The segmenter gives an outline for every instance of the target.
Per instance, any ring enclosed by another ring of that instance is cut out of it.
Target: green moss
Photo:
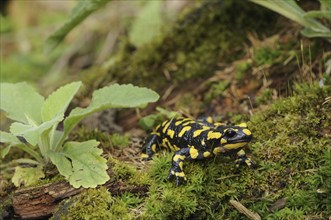
[[[71,134],[70,139],[73,140],[80,142],[81,142],[94,139],[95,140],[99,141],[101,146],[104,149],[113,147],[111,145],[111,136],[107,133],[103,132],[96,128],[92,130],[88,129],[87,129],[84,127],[80,127]]]
[[[269,89],[265,89],[265,91],[264,89],[260,95],[256,97],[256,103],[259,105],[270,103],[272,100],[273,90]]]
[[[209,90],[205,95],[205,99],[208,103],[209,102],[215,98],[222,96],[224,91],[227,89],[229,85],[229,81],[225,80],[225,81],[218,82],[211,85]]]
[[[110,161],[110,165],[112,168],[113,173],[113,177],[118,180],[120,179],[125,180],[127,180],[133,177],[136,173],[137,172],[135,168],[131,166],[124,162],[116,160],[117,159],[111,158],[108,160]]]
[[[235,78],[238,80],[242,80],[245,76],[248,70],[251,69],[252,65],[251,61],[249,60],[245,61],[244,61],[236,64],[235,67]]]
[[[117,218],[128,219],[133,218],[152,219],[245,219],[245,217],[229,204],[229,199],[236,199],[249,209],[257,213],[264,219],[326,219],[331,211],[331,151],[330,128],[331,124],[330,103],[324,103],[331,92],[330,84],[320,88],[317,83],[296,85],[292,96],[275,102],[266,110],[255,114],[248,124],[254,135],[254,140],[248,152],[258,165],[254,170],[246,167],[236,168],[234,162],[235,158],[220,155],[213,159],[202,161],[186,162],[184,168],[188,180],[186,185],[178,187],[167,179],[173,153],[163,151],[156,155],[153,160],[145,163],[147,167],[140,171],[135,166],[110,158],[110,164],[113,170],[113,176],[116,180],[133,184],[140,184],[149,185],[149,193],[144,197],[128,193],[115,197],[105,194],[105,190],[90,190],[76,200],[72,200],[69,211],[65,216],[71,218],[82,218],[86,215],[90,215],[89,210],[93,210],[92,216],[96,218]],[[286,201],[281,207],[277,207],[275,203],[280,200]]]
[[[78,196],[72,198],[60,204],[60,208],[57,210],[52,218],[53,220],[62,219],[118,219],[130,219],[134,218],[130,214],[126,203],[119,199],[111,196],[107,189],[102,187],[98,189],[90,189],[86,190]]]
[[[127,147],[129,144],[129,137],[127,135],[123,135],[118,133],[115,133],[111,135],[111,138],[110,138],[113,145],[113,146],[118,148]]]
[[[331,91],[330,86],[321,88],[316,84],[309,85],[305,84],[296,86],[293,96],[277,101],[268,109],[253,116],[249,125],[256,139],[251,146],[251,155],[258,165],[256,169],[249,169],[245,167],[237,169],[234,164],[234,158],[220,156],[212,160],[185,163],[184,171],[188,179],[187,186],[175,187],[174,183],[166,180],[170,168],[172,153],[164,152],[157,156],[150,163],[148,174],[150,178],[150,195],[144,202],[143,217],[147,219],[165,219],[169,218],[178,219],[194,218],[199,219],[246,219],[228,203],[230,199],[237,199],[248,208],[258,213],[262,218],[271,219],[301,219],[306,218],[325,219],[331,211],[331,183],[331,172],[329,168],[331,164],[330,148],[331,142],[328,133],[331,122],[331,117],[329,113],[330,104],[322,104],[327,96]],[[271,211],[276,201],[283,198],[287,200],[283,207]]]
[[[252,148],[256,157],[260,159],[259,163],[262,172],[268,171],[266,177],[263,181],[267,191],[274,191],[274,196],[289,198],[285,208],[274,214],[269,215],[271,219],[302,219],[302,216],[314,216],[319,220],[318,216],[322,216],[326,217],[326,214],[331,212],[330,200],[325,199],[331,196],[330,181],[331,172],[325,168],[331,164],[330,151],[331,142],[326,133],[331,124],[331,118],[328,104],[323,105],[324,99],[331,91],[330,84],[322,88],[315,83],[311,85],[307,84],[296,85],[293,96],[276,102],[266,111],[252,117],[249,125],[256,139],[256,141]],[[324,189],[323,193],[318,193],[319,189]],[[267,179],[272,180],[271,183],[266,182]]]
[[[97,189],[89,189],[85,190],[79,195],[62,202],[61,203],[52,218],[55,219],[95,219],[135,219],[140,212],[141,206],[145,199],[139,195],[127,192],[113,197],[104,186]],[[125,185],[145,185],[149,182],[147,174],[139,171],[133,166],[110,157],[109,161],[112,171],[111,178],[120,184],[121,182]]]
[[[109,160],[109,165],[112,169],[112,175],[111,177],[116,179],[118,181],[124,181],[128,183],[128,184],[141,185],[147,185],[149,184],[149,180],[147,174],[144,172],[139,170],[134,166],[122,161],[118,160],[114,158],[110,157]]]
[[[176,101],[175,109],[181,109],[181,112],[184,112],[189,114],[190,115],[197,115],[203,111],[203,109],[204,105],[202,101],[198,100],[195,96],[191,94],[186,93],[182,95],[181,95],[177,102]],[[176,114],[179,115],[180,113]]]
[[[253,57],[254,64],[257,66],[268,65],[274,64],[282,54],[280,50],[275,49],[268,47],[261,47],[256,50]]]
[[[247,41],[246,34],[248,30],[259,30],[259,32],[270,29],[265,27],[269,26],[274,17],[274,15],[268,11],[253,4],[239,1],[228,0],[226,1],[203,1],[189,10],[185,10],[185,14],[178,19],[173,27],[158,38],[146,45],[137,49],[128,43],[127,39],[123,38],[121,46],[116,56],[111,58],[108,74],[102,77],[95,75],[95,79],[90,87],[94,87],[96,81],[100,82],[99,87],[104,85],[115,79],[119,82],[134,82],[139,85],[147,85],[153,89],[160,90],[166,86],[169,82],[179,85],[188,79],[193,80],[197,78],[210,76],[218,68],[217,64],[221,61],[228,62],[235,60],[241,54],[232,48],[238,48]],[[237,13],[239,7],[241,12]],[[250,19],[246,19],[249,15]],[[263,22],[266,20],[270,22]]]
[[[37,187],[35,186],[41,186],[52,183],[63,181],[65,181],[65,177],[59,174],[55,175],[54,177],[50,178],[49,178],[38,180],[37,184],[33,185],[33,186]]]

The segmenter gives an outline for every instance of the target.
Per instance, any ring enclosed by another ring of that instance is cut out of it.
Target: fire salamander
[[[222,123],[213,123],[212,118],[208,117],[205,121],[196,121],[189,118],[176,118],[164,121],[162,124],[156,127],[155,131],[150,134],[146,139],[142,149],[142,157],[148,160],[150,160],[155,153],[159,151],[162,146],[175,152],[172,158],[172,163],[168,178],[171,181],[175,176],[177,186],[182,184],[187,180],[183,171],[183,164],[185,160],[199,160],[222,154],[228,155],[237,154],[238,158],[236,161],[238,167],[244,163],[250,167],[254,164],[252,160],[246,156],[246,154],[242,148],[252,139],[251,131],[247,129],[247,125],[244,123],[233,126],[226,125]]]

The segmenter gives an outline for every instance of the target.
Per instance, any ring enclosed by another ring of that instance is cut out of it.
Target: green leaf
[[[147,1],[144,7],[134,21],[132,25],[132,27],[129,33],[129,38],[131,43],[138,47],[150,42],[160,31],[162,23],[161,11],[161,7],[164,2],[162,1]]]
[[[280,1],[270,0],[250,0],[250,1],[260,5],[276,12],[300,24],[306,28],[315,32],[316,33],[324,33],[321,36],[326,33],[331,31],[330,30],[330,29],[322,24],[317,20],[312,18],[306,17],[305,16],[306,12],[293,0],[284,0]],[[313,34],[308,34],[304,36],[311,37],[315,37],[315,35]],[[305,31],[302,32],[305,33]]]
[[[0,150],[1,159],[2,158],[4,158],[9,152],[12,146],[13,145],[9,145]]]
[[[157,93],[149,89],[137,87],[130,84],[126,85],[121,85],[115,84],[108,87],[105,87],[94,92],[92,98],[91,103],[86,109],[80,108],[75,108],[70,114],[64,121],[64,134],[62,139],[62,143],[64,141],[70,132],[78,123],[80,121],[87,116],[95,112],[110,108],[123,108],[138,107],[144,104],[157,101],[159,97]]]
[[[23,185],[25,186],[29,186],[34,184],[37,183],[38,180],[45,177],[42,166],[24,168],[19,166],[15,168],[15,172],[13,178],[12,176],[12,181],[16,187],[19,187]]]
[[[14,120],[25,123],[31,123],[32,120],[36,124],[41,124],[41,107],[44,101],[44,97],[43,97],[35,91],[33,87],[24,82],[15,84],[9,83],[0,83],[0,109],[7,113],[7,117]]]
[[[2,131],[0,131],[0,142],[3,143],[8,143],[14,145],[21,144],[20,140],[14,135],[13,134]]]
[[[149,130],[151,129],[155,126],[156,122],[157,118],[158,120],[158,115],[156,114],[151,114],[153,115],[149,115],[144,117],[139,120],[139,125],[145,130]]]
[[[80,0],[70,13],[69,17],[65,23],[46,40],[45,48],[45,52],[48,53],[52,51],[65,37],[69,32],[79,24],[92,13],[102,7],[108,2],[111,0]]]
[[[1,131],[0,132],[0,142],[9,144],[9,145],[3,148],[0,153],[1,157],[4,158],[9,152],[11,148],[11,147],[15,147],[19,148],[24,151],[28,153],[41,163],[42,159],[38,153],[24,144],[14,135],[13,134]]]
[[[18,145],[22,144],[19,139],[15,136],[13,134],[1,131],[0,132],[0,143],[5,143],[9,144],[0,151],[1,158],[4,158],[9,152],[13,144],[14,145]]]
[[[302,29],[300,33],[306,37],[313,38],[311,37],[316,37],[331,38],[331,31],[325,32],[313,30],[309,28]]]
[[[102,150],[96,147],[100,143],[94,140],[90,140],[82,143],[76,142],[67,142],[64,146],[63,151],[59,152],[55,152],[51,151],[47,153],[53,163],[58,169],[61,175],[65,176],[72,186],[76,188],[82,187],[86,188],[91,187],[96,187],[97,185],[104,184],[109,178],[107,171],[107,160],[101,156]]]
[[[59,115],[64,116],[65,111],[75,94],[76,94],[82,83],[80,82],[74,82],[61,87],[54,92],[50,95],[48,97],[45,101],[42,107],[41,114],[43,122],[44,121],[48,121],[52,119],[56,116]]]
[[[10,127],[10,132],[16,136],[21,136],[25,138],[31,145],[35,146],[38,142],[40,137],[43,132],[49,129],[54,125],[58,123],[63,120],[63,116],[59,115],[57,116],[51,120],[44,122],[41,124],[37,126],[22,124],[24,123],[14,122]]]
[[[331,11],[311,11],[307,12],[304,16],[306,18],[325,18],[331,21]]]

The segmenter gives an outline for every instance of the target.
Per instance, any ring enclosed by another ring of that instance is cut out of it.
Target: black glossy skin
[[[158,152],[162,146],[175,152],[172,161],[172,165],[167,179],[172,180],[175,176],[177,185],[181,185],[186,179],[183,169],[183,160],[199,160],[222,154],[237,154],[238,158],[236,161],[238,165],[245,164],[252,166],[253,162],[246,155],[242,149],[252,138],[252,134],[247,128],[246,124],[242,124],[234,126],[230,126],[220,123],[212,123],[212,119],[208,118],[204,121],[196,121],[189,118],[176,118],[165,121],[156,128],[155,132],[151,133],[146,139],[142,149],[143,154],[141,155],[146,159],[151,159],[154,153]]]

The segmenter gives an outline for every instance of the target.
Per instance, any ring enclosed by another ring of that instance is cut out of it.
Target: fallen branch
[[[248,218],[252,220],[261,220],[261,218],[258,214],[253,212],[249,210],[239,202],[234,200],[229,200],[230,204],[234,206],[239,212],[243,214]]]
[[[51,216],[54,211],[58,205],[61,201],[67,198],[78,194],[84,190],[84,188],[74,188],[68,183],[64,181],[60,182],[57,182],[35,187],[31,187],[17,190],[12,196],[13,203],[12,204],[14,212],[14,217],[18,217],[24,219],[38,219],[45,218]],[[148,187],[146,186],[127,185],[126,183],[113,180],[109,181],[104,185],[112,195],[119,195],[125,192],[138,193],[144,195],[148,191]],[[112,171],[108,169],[108,173],[112,173]]]

